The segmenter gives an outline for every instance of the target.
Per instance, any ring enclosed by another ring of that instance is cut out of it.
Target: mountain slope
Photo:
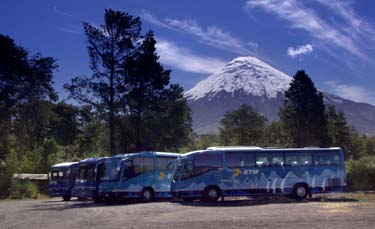
[[[254,57],[238,57],[231,61],[218,72],[201,81],[196,85],[185,93],[189,105],[192,110],[193,124],[194,130],[199,134],[218,133],[219,129],[219,123],[226,112],[237,108],[242,104],[247,104],[253,106],[258,112],[266,117],[270,121],[278,120],[278,113],[283,101],[283,94],[289,87],[292,77],[291,77],[260,60]],[[363,103],[358,103],[335,96],[324,92],[324,103],[336,106],[338,110],[343,110],[346,115],[349,124],[355,128],[361,133],[371,135],[375,135],[375,107],[371,105]]]

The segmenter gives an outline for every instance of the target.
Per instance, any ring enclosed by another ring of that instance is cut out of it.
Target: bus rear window
[[[63,170],[65,169],[59,169],[55,170],[52,170],[51,173],[51,180],[65,180],[68,176],[69,174],[67,169]]]
[[[315,153],[314,156],[314,165],[319,166],[327,166],[336,165],[340,165],[340,158],[339,153],[335,152],[322,152],[320,153]]]

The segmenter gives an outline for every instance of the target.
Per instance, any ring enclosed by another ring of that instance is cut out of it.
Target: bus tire
[[[305,184],[296,184],[293,189],[293,193],[295,198],[302,200],[300,199],[305,199],[309,193],[308,186]]]
[[[63,198],[63,201],[70,201],[71,197],[72,196],[69,195],[61,197]]]
[[[207,187],[204,193],[203,198],[204,201],[212,202],[216,202],[220,196],[220,189],[218,187],[210,186],[208,187]]]
[[[147,202],[151,202],[152,201],[154,197],[154,193],[152,188],[144,188],[141,193],[141,198],[140,196],[141,201],[147,203]]]

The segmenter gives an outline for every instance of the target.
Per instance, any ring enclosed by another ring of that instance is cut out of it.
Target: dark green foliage
[[[346,162],[347,185],[350,191],[351,190],[362,190],[375,189],[375,157],[373,156],[365,156],[358,160],[350,160]]]
[[[134,17],[120,11],[114,11],[110,9],[105,11],[105,24],[98,26],[93,26],[86,22],[83,24],[87,40],[87,47],[89,52],[90,62],[90,67],[93,73],[92,77],[77,77],[73,79],[70,85],[65,85],[65,87],[70,93],[70,97],[84,104],[90,104],[98,111],[102,112],[108,116],[104,118],[108,121],[109,133],[109,139],[110,145],[109,150],[112,156],[115,152],[115,119],[120,107],[126,105],[123,98],[126,85],[123,77],[126,73],[126,69],[123,68],[129,55],[132,54],[140,37],[141,23],[138,17]]]
[[[48,98],[56,100],[57,96],[52,86],[52,80],[53,72],[57,67],[54,59],[50,57],[43,57],[39,54],[32,56],[24,48],[17,46],[11,38],[0,34],[0,118],[5,114],[7,114],[15,105],[27,102],[31,99],[44,99]]]
[[[350,148],[351,140],[350,134],[351,136],[351,130],[347,123],[344,113],[342,111],[338,112],[336,111],[335,107],[331,106],[328,106],[327,109],[326,113],[327,119],[327,126],[328,134],[330,142],[330,146],[335,146],[342,147],[345,151],[346,152],[351,149]]]
[[[265,127],[262,145],[268,147],[288,147],[289,143],[288,141],[288,137],[284,126],[282,122],[278,121],[279,122],[273,122],[266,126]]]
[[[222,143],[226,145],[260,145],[262,142],[263,133],[265,125],[266,118],[260,115],[251,107],[247,105],[242,105],[237,109],[226,113],[221,121],[220,136]]]
[[[293,78],[289,89],[285,92],[284,105],[281,109],[279,114],[282,122],[284,123],[286,130],[290,139],[291,146],[297,147],[314,146],[327,146],[328,142],[327,125],[327,121],[325,113],[325,106],[323,102],[323,97],[322,93],[318,92],[314,84],[307,74],[303,71],[298,71]]]
[[[186,144],[191,131],[191,123],[190,110],[187,105],[186,101],[183,97],[183,91],[182,87],[176,84],[170,84],[170,71],[164,69],[158,61],[159,57],[157,56],[155,46],[156,42],[152,32],[148,32],[145,36],[143,41],[139,48],[129,57],[123,69],[127,69],[127,74],[124,79],[124,84],[126,84],[127,92],[125,97],[127,116],[123,118],[123,129],[122,134],[127,135],[122,144],[124,149],[133,150],[155,149],[162,150],[175,150],[183,144]]]
[[[0,129],[0,159],[4,159],[5,155],[9,152],[9,136],[12,130],[12,120],[17,119],[18,115],[25,111],[25,107],[28,106],[36,101],[48,99],[54,100],[58,98],[52,86],[52,79],[53,73],[57,66],[54,59],[50,57],[43,57],[39,54],[32,56],[24,48],[17,46],[11,38],[0,34]],[[36,113],[27,113],[31,116]]]
[[[10,198],[14,199],[33,198],[37,198],[38,194],[38,186],[34,183],[29,180],[14,180],[10,189],[10,194],[11,192]]]
[[[54,114],[50,122],[51,133],[54,139],[56,140],[58,144],[64,146],[73,144],[77,137],[78,129],[78,123],[77,119],[78,117],[78,113],[77,108],[71,105],[61,102],[52,107],[52,111]]]

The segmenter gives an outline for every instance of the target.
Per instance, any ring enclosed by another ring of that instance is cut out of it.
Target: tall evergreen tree
[[[127,86],[127,95],[125,96],[129,116],[132,121],[127,123],[133,128],[135,148],[140,149],[148,144],[159,145],[163,147],[171,149],[187,136],[191,127],[190,111],[183,96],[183,89],[178,85],[174,84],[170,84],[170,70],[165,70],[159,62],[155,47],[156,41],[151,31],[146,34],[140,47],[127,60],[124,67],[127,71],[124,82]]]
[[[106,114],[108,118],[110,150],[111,155],[115,153],[115,122],[116,114],[120,107],[124,106],[123,101],[123,94],[125,89],[125,85],[123,79],[126,73],[124,67],[126,61],[133,52],[137,45],[140,38],[141,24],[139,17],[134,17],[124,12],[105,9],[105,23],[99,26],[93,26],[86,22],[83,23],[84,28],[87,39],[87,44],[90,60],[90,67],[93,72],[92,77],[77,77],[73,79],[70,85],[64,86],[70,93],[71,97],[83,103],[93,105],[97,110],[102,111]]]
[[[323,96],[321,92],[318,92],[313,82],[307,74],[303,70],[297,72],[293,78],[289,89],[285,92],[284,101],[284,105],[281,109],[279,115],[284,124],[289,137],[290,137],[291,145],[296,147],[313,146],[324,146],[328,144],[327,123],[325,112],[325,106],[323,102]]]
[[[0,117],[6,114],[18,104],[24,103],[32,99],[50,99],[55,100],[57,99],[57,95],[52,85],[53,72],[57,67],[55,59],[48,57],[43,57],[39,54],[30,56],[29,52],[22,47],[16,45],[12,38],[0,34]]]
[[[25,109],[25,107],[29,107],[36,103],[40,104],[41,100],[57,100],[57,95],[52,85],[53,83],[52,79],[54,71],[57,67],[55,59],[48,57],[44,57],[40,54],[32,55],[25,49],[19,46],[9,37],[0,34],[0,130],[0,160],[4,158],[9,148],[9,141],[8,137],[11,132],[14,121]],[[27,113],[28,117],[32,117],[39,114],[39,110],[35,109]]]
[[[265,126],[266,118],[258,114],[251,106],[246,105],[242,105],[237,109],[226,113],[221,121],[220,136],[222,143],[226,145],[258,145],[262,144],[263,131]]]
[[[344,148],[344,150],[347,150],[350,143],[350,134],[351,136],[350,128],[347,124],[347,122],[344,114],[342,111],[338,112],[337,112],[335,107],[333,106],[328,106],[327,113],[327,124],[328,133],[330,140],[330,145]]]

